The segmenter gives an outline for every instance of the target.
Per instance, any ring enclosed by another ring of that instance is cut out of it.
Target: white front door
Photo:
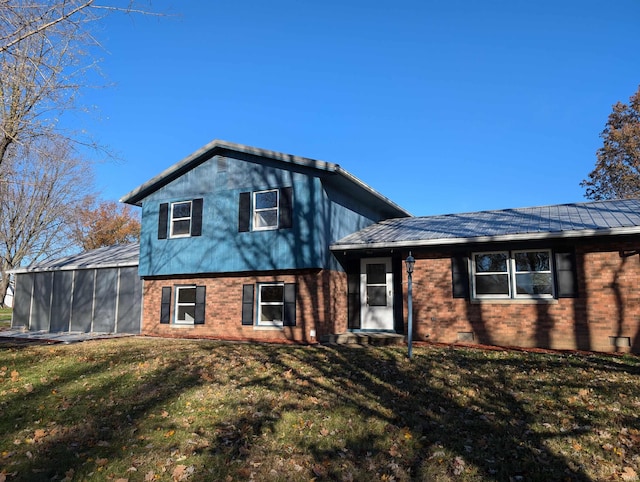
[[[361,329],[370,330],[394,330],[393,311],[393,277],[391,265],[391,258],[365,258],[361,260],[361,285],[360,289],[361,297]]]

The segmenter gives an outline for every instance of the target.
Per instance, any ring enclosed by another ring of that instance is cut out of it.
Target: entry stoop
[[[327,344],[350,345],[350,344],[359,345],[382,346],[403,344],[405,341],[405,336],[400,334],[384,332],[348,332],[348,333],[324,335],[320,340],[320,343]]]

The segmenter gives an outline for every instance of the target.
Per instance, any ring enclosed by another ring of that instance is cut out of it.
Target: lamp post
[[[406,269],[408,277],[408,356],[410,360],[412,357],[412,337],[413,327],[412,298],[412,275],[414,267],[415,260],[410,251],[408,256],[405,261],[406,265]]]

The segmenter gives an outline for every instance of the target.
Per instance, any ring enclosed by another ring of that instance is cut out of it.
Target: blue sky
[[[155,1],[150,6],[168,17],[110,15],[96,34],[103,44],[102,68],[111,87],[84,91],[81,102],[97,108],[91,117],[76,120],[121,159],[98,164],[96,179],[105,199],[115,200],[215,138],[336,163],[416,215],[425,215],[584,201],[584,190],[579,185],[593,167],[600,134],[615,101],[627,101],[640,85],[640,1],[547,1],[398,0],[390,1],[333,0]]]

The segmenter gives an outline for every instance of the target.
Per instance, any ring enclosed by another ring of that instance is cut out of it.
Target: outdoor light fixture
[[[408,345],[408,356],[410,360],[412,357],[412,334],[413,330],[412,326],[413,322],[412,307],[412,275],[414,268],[415,262],[415,258],[411,255],[410,251],[408,256],[405,261],[406,265],[406,269],[408,277],[408,339],[407,337]]]
[[[405,261],[407,273],[409,274],[413,273],[415,262],[415,258],[411,255],[411,251]]]

